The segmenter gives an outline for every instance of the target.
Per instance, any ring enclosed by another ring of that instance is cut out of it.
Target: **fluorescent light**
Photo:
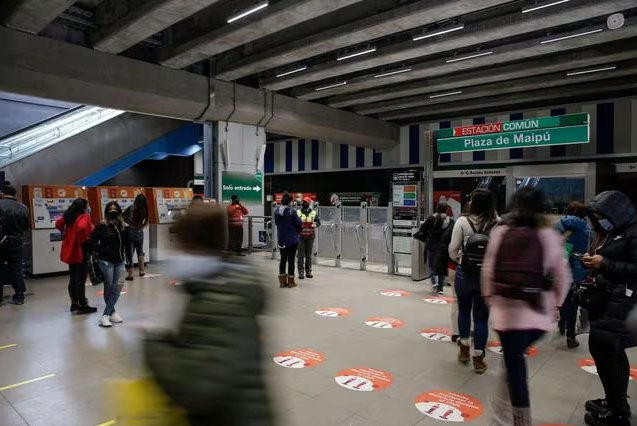
[[[464,24],[459,25],[459,26],[446,29],[418,36],[413,37],[413,41],[416,41],[433,37],[460,30],[464,29]],[[564,0],[567,1],[569,0]]]
[[[428,98],[432,99],[449,96],[460,94],[463,92],[461,91],[454,91],[452,92],[442,93],[440,94],[432,95]]]
[[[537,5],[533,7],[525,9],[522,10],[522,13],[527,13],[539,10],[568,2],[569,0],[558,0],[553,2]]]
[[[227,23],[231,23],[250,15],[265,8],[269,6],[269,2],[265,2],[260,4],[251,9],[245,11],[239,14],[232,17],[228,18]]]
[[[292,70],[279,74],[276,75],[277,79],[278,78],[292,74],[306,70],[308,67],[304,65],[302,67]]]
[[[489,52],[485,52],[464,57],[451,59],[446,61],[446,63],[451,63],[466,60],[484,56],[490,55],[494,53],[493,51],[487,51]]]
[[[341,82],[327,86],[316,88],[315,91],[320,91],[329,89],[337,87],[346,85],[347,83],[347,81],[342,81],[344,82]]]
[[[376,51],[376,47],[371,48],[363,51],[361,51],[343,56],[337,58],[337,61],[340,61],[348,59],[354,57],[366,54],[372,53]]]
[[[380,78],[393,75],[409,72],[413,69],[410,68],[404,68],[406,69],[401,69],[380,74],[375,76],[375,78]]]
[[[598,33],[603,31],[604,30],[600,28],[600,29],[593,30],[585,32],[570,35],[548,40],[541,41],[540,44],[546,44],[560,41],[569,39],[588,35]]]
[[[607,67],[595,69],[592,69],[577,71],[567,73],[567,76],[573,76],[592,73],[593,73],[606,71],[618,69],[617,68],[616,66],[611,66]]]

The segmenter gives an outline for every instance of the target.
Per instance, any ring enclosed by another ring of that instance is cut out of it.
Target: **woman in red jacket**
[[[85,295],[85,285],[87,277],[87,270],[84,261],[83,243],[88,240],[94,228],[90,216],[87,211],[88,207],[87,199],[77,198],[66,211],[63,216],[58,219],[55,224],[56,228],[63,233],[61,260],[69,265],[70,276],[68,288],[71,304],[70,311],[79,314],[95,313],[97,309],[88,305],[88,300]]]

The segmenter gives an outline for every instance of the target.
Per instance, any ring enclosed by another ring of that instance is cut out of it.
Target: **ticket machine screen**
[[[55,221],[61,217],[74,200],[74,198],[62,198],[48,199],[34,198],[32,201],[33,204],[32,208],[34,220],[34,229],[48,229],[55,228]]]

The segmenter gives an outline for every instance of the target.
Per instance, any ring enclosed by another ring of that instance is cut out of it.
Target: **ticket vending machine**
[[[107,204],[112,201],[117,202],[123,211],[132,206],[136,196],[140,194],[145,194],[145,188],[133,187],[94,187],[88,189],[89,202],[92,207],[91,212],[91,217],[94,224],[98,223],[104,220],[104,211]],[[150,238],[147,226],[144,235],[144,243],[143,247],[144,253],[148,255],[150,252]],[[147,202],[149,211],[151,210],[150,202]]]
[[[191,202],[193,195],[192,189],[186,188],[147,188],[146,193],[149,205],[149,212],[150,224],[149,229],[150,251],[150,262],[158,262],[167,260],[170,252],[174,250],[174,236],[172,232],[173,225],[187,210]]]
[[[82,187],[70,186],[40,185],[29,185],[23,188],[23,202],[29,208],[31,219],[30,231],[25,235],[25,257],[27,273],[31,275],[38,275],[65,272],[69,267],[60,260],[60,255],[62,240],[62,233],[55,228],[55,221],[61,216],[76,198],[88,198],[86,189]]]

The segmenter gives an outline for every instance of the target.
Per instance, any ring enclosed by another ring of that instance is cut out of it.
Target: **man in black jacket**
[[[630,367],[625,348],[637,346],[637,341],[625,327],[625,322],[637,299],[637,223],[636,212],[630,200],[623,193],[616,191],[607,191],[599,194],[589,204],[589,216],[597,235],[589,252],[582,257],[582,261],[589,270],[588,278],[607,296],[590,310],[591,324],[589,347],[605,392],[605,398],[586,402],[586,423],[591,426],[629,426],[631,415],[627,397]]]
[[[15,293],[13,297],[13,302],[18,305],[24,304],[26,289],[22,268],[23,262],[23,243],[22,236],[29,228],[29,213],[27,207],[16,199],[16,189],[9,185],[5,185],[2,189],[2,199],[0,199],[0,263],[5,263],[8,270],[9,280],[13,287]],[[0,287],[0,301],[3,294],[1,285]]]

